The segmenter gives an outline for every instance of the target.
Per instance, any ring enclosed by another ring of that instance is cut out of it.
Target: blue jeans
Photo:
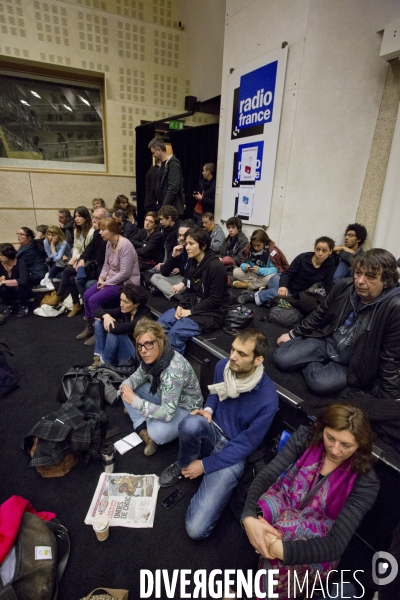
[[[207,537],[215,526],[230,498],[233,490],[237,485],[245,467],[245,459],[235,464],[204,475],[198,491],[192,498],[186,515],[185,524],[188,535],[193,539],[201,539]],[[179,438],[180,446],[177,463],[180,468],[186,467],[193,461],[217,453],[224,448],[228,441],[220,432],[213,423],[209,423],[205,417],[198,415],[190,415],[179,425]]]
[[[134,428],[147,421],[147,430],[150,437],[156,444],[161,445],[172,441],[178,437],[178,429],[180,422],[188,416],[188,410],[178,407],[172,420],[168,422],[158,421],[154,419],[143,417],[138,411],[129,404],[124,401],[124,405],[133,423]],[[156,394],[154,395],[150,393],[150,383],[146,382],[134,390],[139,397],[155,404],[161,405],[161,398]]]
[[[201,326],[196,323],[189,317],[185,317],[179,320],[175,318],[176,309],[172,308],[159,317],[158,321],[164,330],[172,347],[178,352],[183,355],[185,351],[187,340],[196,335],[200,334],[202,330]]]
[[[90,280],[78,278],[75,277],[75,284],[82,299],[86,290],[88,289],[98,281],[96,280]]]
[[[121,334],[117,335],[105,330],[102,322],[96,320],[94,325],[95,333],[95,343],[94,354],[99,355],[104,363],[112,363],[117,365],[126,360],[136,355],[135,348],[132,339],[126,334]]]
[[[64,268],[63,267],[59,267],[55,264],[57,263],[53,263],[50,269],[49,273],[49,277],[50,279],[54,278],[58,278],[59,275],[63,272]]]
[[[326,348],[326,342],[324,338],[307,338],[297,337],[279,346],[273,355],[274,361],[279,368],[285,371],[293,371],[301,368],[307,384],[312,391],[317,394],[329,395],[343,390],[347,385],[347,378],[348,368],[345,366],[330,360]]]
[[[260,291],[256,292],[255,297],[255,303],[259,306],[272,300],[277,296],[277,292],[279,288],[280,278],[280,274],[274,274],[268,282],[268,288]]]
[[[335,271],[333,278],[335,283],[344,278],[352,276],[351,275],[351,268],[350,264],[342,260],[341,259]]]

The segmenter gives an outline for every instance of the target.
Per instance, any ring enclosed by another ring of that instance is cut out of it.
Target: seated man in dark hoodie
[[[185,249],[185,235],[188,230],[195,226],[192,220],[181,222],[178,230],[177,243],[174,247],[171,254],[165,262],[160,265],[159,272],[152,275],[151,280],[151,294],[156,295],[155,289],[160,294],[162,293],[168,299],[185,289],[185,285],[182,281],[186,275],[189,259]]]
[[[355,259],[352,266],[354,281],[344,279],[337,283],[322,304],[289,332],[280,336],[277,341],[279,348],[275,351],[274,360],[278,367],[287,371],[302,369],[307,385],[314,393],[327,395],[339,393],[348,388],[361,390],[379,398],[391,398],[396,399],[400,397],[400,289],[396,261],[392,254],[382,249],[372,249]]]
[[[164,242],[164,262],[171,256],[173,248],[175,247],[179,228],[181,223],[176,210],[172,205],[165,205],[157,212],[160,219],[160,230],[163,236]],[[161,264],[157,265],[159,271]]]
[[[196,227],[188,230],[185,236],[186,249],[189,259],[188,275],[183,279],[186,289],[182,294],[182,298],[179,305],[176,309],[172,308],[162,315],[158,320],[167,334],[168,339],[174,349],[184,355],[187,339],[206,331],[220,328],[223,323],[226,308],[229,303],[229,297],[226,271],[216,255],[210,249],[210,239],[206,231]]]
[[[220,254],[220,261],[227,267],[239,267],[243,260],[243,252],[245,247],[249,244],[249,240],[242,231],[242,222],[240,218],[235,216],[230,218],[226,221],[226,227],[228,231],[228,235],[222,244]]]

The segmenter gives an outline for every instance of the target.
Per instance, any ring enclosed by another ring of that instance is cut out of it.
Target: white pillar
[[[389,159],[376,227],[373,239],[373,247],[383,248],[388,250],[393,253],[397,260],[400,256],[400,109],[398,112]]]

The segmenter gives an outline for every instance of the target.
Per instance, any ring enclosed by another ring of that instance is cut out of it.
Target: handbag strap
[[[57,600],[59,585],[65,571],[69,559],[70,549],[70,541],[67,530],[57,519],[52,519],[54,520],[44,522],[57,539],[57,545],[58,561],[56,575],[56,584],[52,600]]]
[[[121,589],[117,589],[105,588],[101,587],[93,590],[90,594],[86,596],[84,600],[88,600],[92,597],[94,593],[100,590],[102,590],[106,592],[118,600],[128,600],[128,590]]]
[[[74,366],[70,368],[75,370],[75,373],[69,373],[65,375],[71,376],[74,380],[73,386],[68,398],[69,399],[73,397],[75,391],[75,387],[79,376],[85,375],[87,379],[87,380],[85,388],[85,391],[89,383],[89,378],[91,378],[91,376],[90,372],[84,374],[79,371],[85,367],[81,365],[74,365]]]
[[[4,348],[0,348],[0,352],[6,353],[11,356],[14,356],[14,353],[10,350],[9,345],[2,341],[0,341],[0,345],[3,346],[4,346]]]
[[[308,504],[310,501],[317,493],[321,487],[325,482],[328,478],[330,476],[331,472],[326,475],[322,477],[312,489],[308,492],[301,502],[299,506],[299,510],[303,510]]]

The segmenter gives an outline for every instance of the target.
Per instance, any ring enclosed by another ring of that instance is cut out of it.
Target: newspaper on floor
[[[90,508],[85,519],[85,524],[93,524],[95,517],[105,514],[109,519],[110,526],[119,526],[133,528],[142,528],[153,527],[159,485],[158,476],[154,475],[135,475],[124,473],[102,473],[99,480]]]

